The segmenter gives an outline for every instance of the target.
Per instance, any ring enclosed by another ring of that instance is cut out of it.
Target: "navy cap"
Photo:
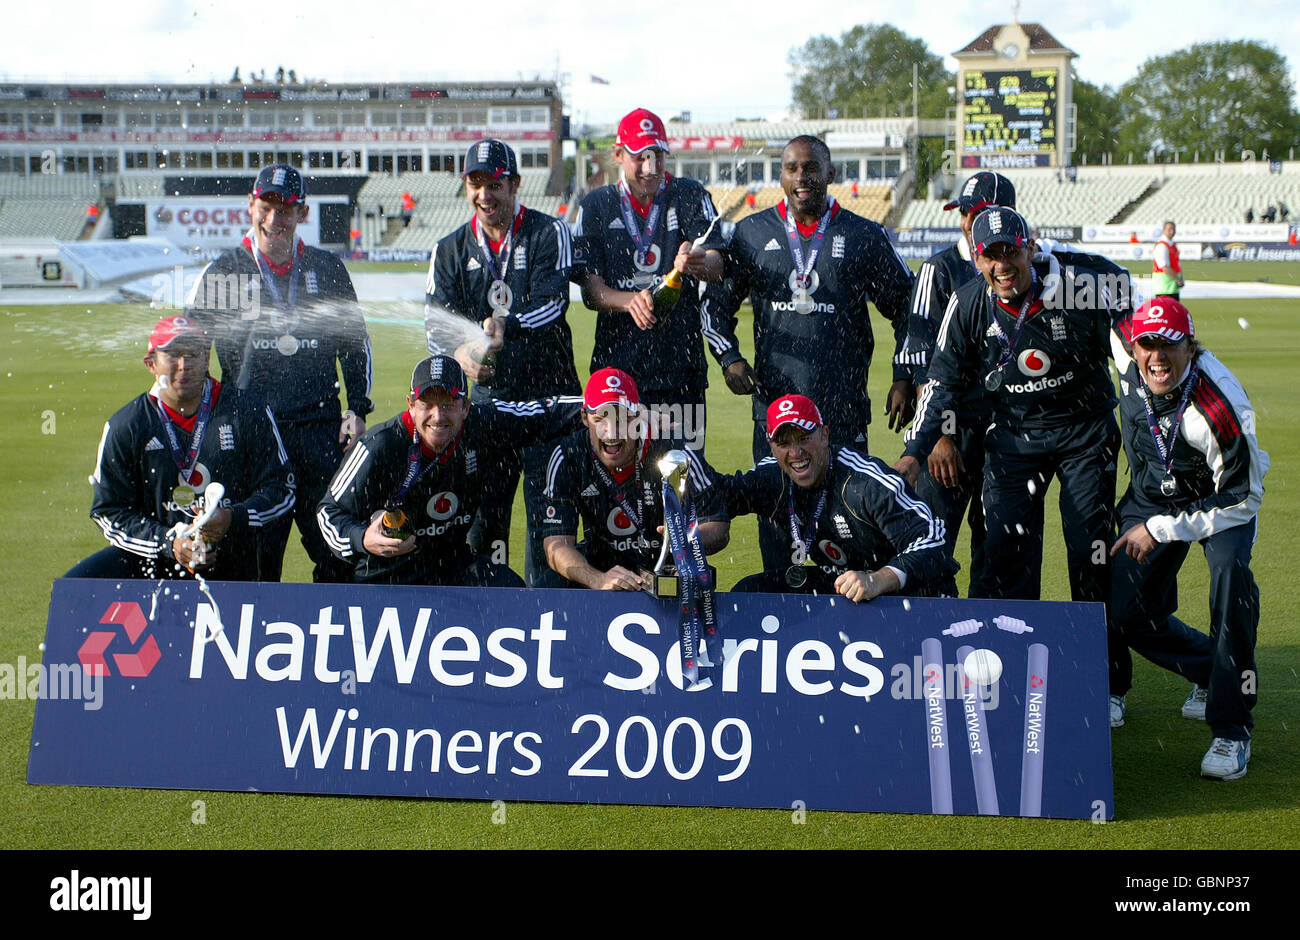
[[[1013,209],[997,206],[985,209],[976,216],[972,225],[971,238],[976,254],[983,254],[989,246],[999,243],[1006,243],[1019,247],[1030,240],[1028,225],[1022,216]]]
[[[959,207],[964,213],[977,212],[989,206],[1015,207],[1015,189],[1010,180],[1000,174],[987,171],[982,171],[971,176],[963,185],[957,197],[944,206],[945,211]]]
[[[454,358],[442,355],[425,358],[413,370],[411,382],[411,394],[413,398],[418,398],[430,388],[440,388],[458,398],[466,396],[468,385],[464,371]]]
[[[307,187],[304,178],[299,170],[287,164],[274,164],[262,168],[257,177],[252,193],[254,198],[259,198],[271,193],[279,194],[285,203],[293,204],[304,201],[307,195]]]
[[[477,142],[470,146],[466,155],[462,177],[466,177],[475,172],[483,172],[495,178],[519,176],[518,163],[514,152],[510,146],[498,139],[485,139]]]

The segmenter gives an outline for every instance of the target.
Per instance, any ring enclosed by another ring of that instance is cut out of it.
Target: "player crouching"
[[[592,374],[584,389],[583,427],[560,442],[548,462],[545,514],[542,523],[547,564],[575,585],[608,590],[638,590],[652,587],[651,571],[662,546],[663,509],[661,459],[674,447],[670,439],[650,433],[636,383],[630,375],[616,368],[603,368]],[[700,546],[710,555],[726,546],[730,531],[714,481],[714,471],[694,452],[687,450],[689,484],[697,505]],[[578,520],[582,519],[585,541],[580,547],[576,542]]]
[[[506,565],[471,550],[466,539],[487,487],[514,449],[556,437],[573,425],[578,410],[576,399],[549,399],[545,402],[469,401],[466,375],[454,358],[439,355],[420,361],[412,374],[407,410],[365,433],[340,466],[316,512],[325,541],[340,558],[353,563],[356,582],[507,587],[524,587],[523,580]]]
[[[883,594],[897,593],[915,596],[957,596],[953,575],[959,567],[944,550],[944,526],[906,484],[901,476],[876,459],[846,447],[831,448],[828,430],[814,401],[802,395],[786,395],[772,402],[766,414],[766,431],[772,455],[753,468],[722,481],[729,515],[758,514],[790,532],[789,565],[744,578],[732,589],[736,592],[841,594],[855,602],[868,601]]]
[[[105,426],[93,477],[94,494],[91,515],[111,545],[79,563],[65,576],[77,578],[176,578],[198,571],[215,580],[259,580],[259,540],[265,538],[268,524],[289,514],[294,504],[294,483],[271,409],[252,394],[218,382],[208,375],[210,341],[200,325],[185,316],[172,316],[158,322],[151,333],[144,363],[155,378],[154,386],[113,415]],[[197,532],[189,532],[205,493],[213,483],[223,484],[224,496]]]

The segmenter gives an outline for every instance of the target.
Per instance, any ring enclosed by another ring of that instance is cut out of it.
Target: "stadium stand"
[[[1290,211],[1290,220],[1296,219],[1300,213],[1300,172],[1296,172],[1297,164],[1291,164],[1291,171],[1272,175],[1264,165],[1238,164],[1223,166],[1219,172],[1182,172],[1170,174],[1160,187],[1138,206],[1125,221],[1138,225],[1155,224],[1171,219],[1181,224],[1243,223],[1247,207],[1253,211],[1255,221],[1264,221],[1261,217],[1269,205],[1277,206],[1283,202]]]
[[[86,226],[86,208],[91,203],[100,202],[100,181],[87,174],[70,174],[39,174],[26,177],[6,174],[0,175],[0,238],[53,238],[61,240],[74,240],[80,237]]]
[[[1109,223],[1158,183],[1158,168],[1150,166],[1123,167],[1076,168],[1076,182],[1070,182],[1051,168],[1028,170],[1000,170],[1016,187],[1018,207],[1022,208],[1031,224],[1053,226]],[[898,228],[957,227],[956,212],[944,212],[943,207],[950,197],[945,196],[938,199],[914,200],[906,207],[898,224]],[[958,186],[967,177],[967,173],[957,177]]]

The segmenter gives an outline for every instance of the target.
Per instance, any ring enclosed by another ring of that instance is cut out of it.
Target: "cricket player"
[[[1269,457],[1258,445],[1254,410],[1236,377],[1208,350],[1198,345],[1188,309],[1173,298],[1155,297],[1122,322],[1111,343],[1122,392],[1120,407],[1124,443],[1130,466],[1130,484],[1117,509],[1120,535],[1110,551],[1114,558],[1111,603],[1111,727],[1124,724],[1126,694],[1133,682],[1129,648],[1194,683],[1181,715],[1208,722],[1214,741],[1201,762],[1201,776],[1225,781],[1247,773],[1257,682],[1254,653],[1260,612],[1259,592],[1250,568]],[[1208,636],[1177,619],[1177,576],[1193,542],[1201,543],[1210,571],[1210,630]]]
[[[489,554],[471,547],[466,540],[476,514],[509,455],[519,447],[559,437],[577,424],[577,401],[509,402],[484,399],[471,403],[466,375],[454,358],[436,355],[420,362],[413,371],[406,410],[368,431],[347,455],[318,507],[317,518],[327,545],[353,568],[355,581],[371,583],[523,587],[523,581],[507,565],[494,563]],[[384,510],[400,510],[403,518],[397,529],[384,532]]]
[[[270,408],[255,395],[209,377],[210,341],[199,325],[183,315],[161,319],[150,333],[144,364],[154,378],[153,387],[114,414],[105,425],[91,482],[95,490],[90,514],[111,545],[77,564],[66,576],[80,578],[180,578],[196,572],[217,580],[268,580],[259,565],[267,556],[257,546],[275,520],[291,517],[295,496],[289,462]],[[192,523],[209,485],[217,481],[224,487],[225,497],[195,539],[178,532]]]
[[[1044,501],[1051,477],[1058,477],[1073,600],[1105,603],[1109,597],[1108,546],[1113,539],[1113,504],[1119,432],[1113,414],[1114,394],[1108,367],[1110,329],[1128,298],[1128,277],[1104,259],[1073,253],[1036,254],[1026,221],[1012,209],[996,206],[984,209],[971,224],[974,256],[983,277],[960,286],[949,301],[904,452],[894,467],[912,482],[942,432],[946,414],[956,413],[974,383],[983,383],[993,418],[985,436],[984,496],[986,567],[970,587],[970,597],[1039,599]]]
[[[568,581],[589,588],[609,590],[639,590],[653,587],[652,571],[663,544],[663,477],[658,460],[674,447],[672,441],[650,436],[645,422],[646,410],[634,379],[624,371],[608,367],[593,373],[584,390],[583,426],[556,445],[548,465],[543,531],[548,564]],[[714,482],[715,474],[697,453],[687,449],[689,483],[699,517],[698,535],[705,554],[712,554],[728,544],[729,524]],[[584,543],[576,543],[579,519],[584,530]]]
[[[646,408],[674,418],[678,426],[671,433],[674,446],[703,451],[707,368],[701,337],[699,281],[720,281],[724,266],[719,250],[723,241],[712,199],[701,183],[669,174],[664,167],[670,152],[663,121],[649,110],[636,109],[620,120],[612,156],[621,173],[618,182],[595,189],[582,199],[574,226],[575,265],[572,279],[582,287],[585,304],[598,313],[591,365],[592,372],[611,366],[634,377]],[[685,275],[676,305],[657,314],[651,290],[673,269]]]
[[[816,404],[806,396],[796,394],[779,397],[768,408],[765,428],[771,454],[752,469],[721,480],[729,516],[755,512],[787,531],[787,554],[780,565],[742,579],[733,590],[741,592],[840,594],[857,603],[895,592],[914,596],[957,596],[953,575],[958,568],[944,547],[944,525],[905,483],[901,476],[876,459],[848,447],[832,447],[829,430]]]
[[[369,397],[373,370],[370,340],[351,280],[343,262],[330,252],[307,246],[296,230],[309,219],[307,184],[299,169],[279,163],[260,170],[248,201],[252,225],[240,244],[206,267],[189,300],[187,315],[202,324],[214,342],[224,384],[253,391],[268,401],[276,415],[297,484],[296,518],[303,545],[313,563],[313,582],[347,581],[350,569],[340,565],[321,539],[313,512],[347,447],[364,432],[366,416],[374,409]],[[264,579],[277,581],[293,519],[278,523],[263,548]],[[340,405],[339,370],[347,398],[346,412]]]
[[[948,551],[953,553],[963,517],[969,521],[971,557],[968,573],[972,581],[978,581],[983,574],[985,534],[982,501],[984,455],[983,438],[991,416],[982,382],[973,382],[961,398],[957,410],[923,464],[916,486],[917,495],[944,521]],[[955,244],[937,252],[921,265],[912,293],[907,336],[894,364],[909,369],[914,387],[920,389],[926,381],[928,364],[949,299],[959,286],[981,277],[974,258],[970,238],[974,218],[989,205],[1015,208],[1015,186],[1003,175],[983,170],[966,180],[955,199],[944,206],[945,210],[959,209],[961,236]]]
[[[910,270],[891,245],[883,227],[842,208],[826,190],[835,177],[828,147],[818,138],[802,136],[789,141],[782,154],[781,183],[786,198],[775,207],[750,215],[738,222],[726,251],[725,280],[705,289],[705,336],[733,394],[753,394],[753,453],[756,464],[770,454],[763,422],[770,403],[786,394],[803,393],[820,403],[833,446],[853,446],[865,451],[870,413],[867,378],[875,343],[867,306],[870,300],[893,325],[896,351],[901,345],[907,328],[907,303],[913,280]],[[906,368],[896,367],[886,410],[892,427],[900,431],[910,416],[914,393]],[[737,309],[748,295],[754,308],[754,367],[742,357],[735,333]],[[760,543],[766,568],[775,568],[789,555],[781,531],[760,520]]]
[[[426,293],[426,316],[430,355],[452,354],[474,384],[471,399],[476,402],[538,400],[553,396],[581,396],[566,313],[569,305],[569,276],[573,261],[570,230],[565,222],[523,206],[517,199],[521,179],[514,150],[500,140],[486,139],[469,146],[462,172],[472,216],[467,223],[438,242],[431,260]],[[477,524],[473,539],[495,558],[506,563],[511,510],[522,466],[528,535],[525,576],[530,586],[559,586],[546,564],[537,518],[542,508],[542,488],[549,448],[532,447],[515,456],[505,455],[507,465],[484,500],[484,518]],[[451,316],[482,325],[491,340],[486,359],[479,339],[450,348],[439,338],[441,318]]]

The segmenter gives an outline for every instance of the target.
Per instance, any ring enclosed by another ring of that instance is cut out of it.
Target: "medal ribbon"
[[[1146,412],[1149,428],[1155,441],[1157,450],[1167,475],[1172,473],[1173,459],[1173,443],[1176,439],[1190,395],[1198,378],[1198,368],[1194,361],[1190,367],[1179,404],[1167,438],[1163,434],[1150,399],[1149,392],[1139,373],[1137,380],[1138,387]]]
[[[996,338],[1003,349],[995,368],[999,371],[1003,370],[1014,356],[1015,349],[1034,303],[1039,299],[1036,295],[1038,280],[1036,272],[1034,272],[1031,287],[1027,292],[1015,321],[1012,334],[1009,339],[996,316],[997,302],[990,293],[989,301],[992,306],[992,327]]]
[[[823,242],[825,233],[832,215],[835,203],[833,197],[828,197],[828,205],[812,237],[809,254],[805,265],[801,244],[801,239],[797,229],[793,211],[788,205],[784,220],[787,239],[795,270],[798,285],[800,289],[805,289],[809,281]]]
[[[597,472],[607,491],[635,527],[641,539],[645,541],[644,522],[644,517],[642,512],[626,499],[620,490],[617,484],[600,461],[596,459],[594,463]],[[635,487],[636,501],[641,501],[643,492],[640,460],[635,463]]]
[[[627,231],[641,256],[652,246],[654,233],[663,204],[667,180],[662,180],[654,198],[643,229],[639,224],[632,208],[630,193],[625,181],[620,178],[618,186],[621,213]]]
[[[206,378],[189,450],[183,458],[180,444],[171,420],[167,415],[159,398],[155,399],[171,455],[186,485],[192,483],[192,476],[197,465],[199,453],[211,412],[212,396],[212,378]]]
[[[267,289],[275,306],[283,310],[291,311],[295,308],[298,282],[300,270],[298,262],[303,250],[303,243],[300,239],[296,245],[288,276],[289,282],[287,301],[282,298],[269,264],[258,248],[255,234],[250,232],[249,246],[258,268],[263,286]]]
[[[490,249],[484,232],[477,220],[477,215],[473,219],[473,227],[478,246],[486,262],[489,272],[494,280],[504,282],[508,265],[514,231],[519,227],[525,208],[520,204],[512,224],[508,227],[500,248],[499,253],[494,254]]]
[[[794,499],[795,484],[791,483],[788,493],[788,504],[789,524],[793,542],[797,551],[801,551],[805,560],[809,557],[810,552],[807,545],[802,537],[802,528],[795,510]],[[833,454],[828,454],[828,461],[820,495],[809,524],[810,536],[815,537],[819,519],[825,507],[831,482],[831,475],[833,467]]]

